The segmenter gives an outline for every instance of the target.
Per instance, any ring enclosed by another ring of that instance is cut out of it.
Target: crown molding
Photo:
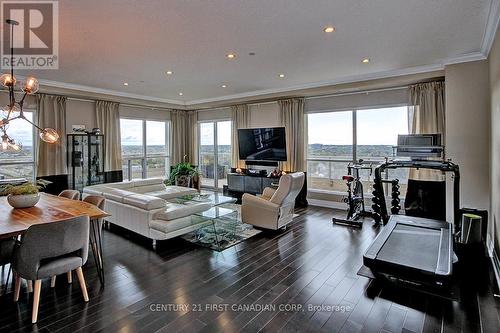
[[[48,87],[73,90],[90,93],[97,94],[114,96],[118,97],[127,98],[146,101],[169,104],[179,106],[185,106],[185,103],[183,101],[173,100],[156,97],[140,95],[140,94],[129,93],[106,89],[99,88],[83,85],[40,79],[39,81],[40,85]]]
[[[491,2],[487,20],[481,46],[481,53],[487,58],[489,54],[493,44],[500,20],[500,0],[492,0]]]
[[[487,59],[487,57],[484,53],[480,52],[471,52],[473,53],[469,53],[454,57],[448,58],[442,61],[443,65],[449,65],[463,63],[475,61],[479,61]]]

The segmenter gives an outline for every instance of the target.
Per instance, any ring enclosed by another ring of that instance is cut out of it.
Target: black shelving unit
[[[76,134],[67,134],[67,162],[69,173],[69,188],[81,191],[87,186],[104,183],[105,179],[104,170],[104,135],[100,134],[95,134],[80,133]]]

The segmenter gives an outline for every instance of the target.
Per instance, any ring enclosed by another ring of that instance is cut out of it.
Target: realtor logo
[[[1,46],[1,70],[10,69],[11,65],[10,50],[11,44],[14,49],[14,56],[13,63],[15,69],[58,69],[58,1],[13,1],[7,0],[1,2],[2,45]],[[20,24],[14,27],[12,39],[10,26],[4,22],[8,19],[16,21]]]

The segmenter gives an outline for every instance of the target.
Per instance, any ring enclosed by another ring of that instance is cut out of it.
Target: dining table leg
[[[99,226],[99,219],[92,219],[90,223],[90,241],[94,259],[96,266],[97,273],[102,287],[105,283],[104,274],[104,264],[102,254],[102,243],[101,234]]]

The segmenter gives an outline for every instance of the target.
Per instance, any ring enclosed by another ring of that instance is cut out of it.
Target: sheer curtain
[[[431,82],[415,84],[409,87],[408,116],[408,126],[410,134],[442,134],[442,142],[444,145],[445,133],[445,81],[438,81],[436,82]],[[443,180],[443,176],[441,172],[432,170],[417,170],[411,169],[409,176],[412,179],[427,180]]]
[[[50,144],[39,140],[36,144],[37,177],[60,175],[67,175],[66,138],[66,97],[43,94],[36,94],[37,102],[36,122],[39,127],[44,128],[53,128],[58,132],[59,138],[56,143]]]
[[[245,162],[239,159],[239,150],[238,133],[238,129],[247,128],[251,125],[251,118],[250,111],[248,105],[237,105],[231,106],[232,134],[232,148],[232,162],[233,167],[245,168]]]
[[[173,165],[184,162],[186,155],[186,161],[194,165],[198,164],[197,163],[197,111],[176,110],[172,110],[171,113],[172,150],[171,155],[171,164]]]
[[[282,169],[286,171],[306,171],[306,152],[307,128],[307,121],[304,112],[304,98],[292,98],[294,99],[278,100],[280,111],[279,117],[281,125],[285,127],[286,133],[287,161],[282,164]]]
[[[96,101],[95,106],[96,122],[98,127],[104,135],[104,172],[122,170],[121,140],[120,127],[120,123],[119,104],[114,102],[104,101]]]

